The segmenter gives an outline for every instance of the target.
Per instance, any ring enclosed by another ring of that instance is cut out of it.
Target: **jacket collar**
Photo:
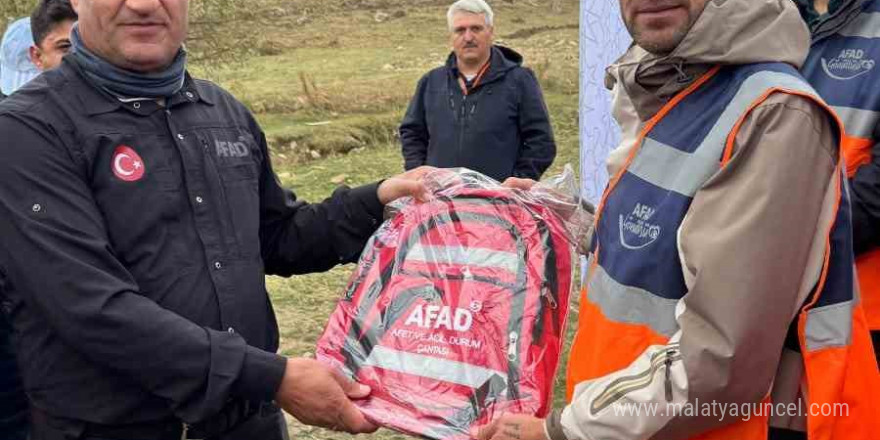
[[[831,35],[835,34],[848,24],[860,14],[866,3],[877,0],[831,0],[829,3],[829,13],[822,15],[818,14],[814,7],[814,2],[811,0],[794,0],[797,5],[804,20],[809,26],[813,43],[817,42]]]
[[[482,80],[481,84],[488,84],[501,78],[514,68],[521,66],[523,59],[522,55],[512,49],[498,45],[493,45],[491,52],[489,61],[490,65],[486,77]],[[453,51],[447,59],[446,66],[454,77],[457,78],[459,74],[456,57]]]
[[[58,69],[60,74],[71,84],[79,84],[72,89],[82,105],[83,111],[90,116],[113,112],[122,107],[126,108],[136,114],[143,115],[149,114],[159,108],[155,101],[133,100],[121,100],[108,92],[97,87],[87,79],[75,62],[65,57]],[[214,105],[214,103],[205,92],[204,84],[195,81],[187,72],[183,88],[173,96],[166,106],[171,107],[189,102],[203,102],[209,105]]]

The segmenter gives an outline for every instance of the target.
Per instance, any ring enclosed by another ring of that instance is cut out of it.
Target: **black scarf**
[[[166,98],[178,92],[184,85],[186,69],[186,52],[181,48],[172,63],[162,71],[149,73],[139,73],[120,68],[101,58],[84,46],[77,24],[73,28],[71,34],[71,47],[70,57],[79,65],[90,80],[100,87],[119,97],[158,98]]]

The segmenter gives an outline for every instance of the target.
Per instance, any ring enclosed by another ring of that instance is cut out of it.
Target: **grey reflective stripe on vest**
[[[851,337],[853,310],[853,301],[849,301],[818,308],[812,309],[807,312],[807,317],[805,333],[806,346],[809,351],[813,351],[828,348],[846,346],[850,344]]]
[[[639,325],[646,325],[659,334],[670,337],[679,329],[675,316],[675,310],[678,300],[663,298],[652,294],[644,289],[623,285],[614,280],[601,266],[595,265],[590,272],[590,280],[588,286],[588,299],[602,310],[603,315],[610,320],[616,322]]]
[[[837,33],[842,36],[849,37],[876,38],[880,38],[880,13],[863,13]]]
[[[744,80],[739,89],[709,132],[693,153],[683,152],[647,136],[627,171],[657,187],[691,197],[718,171],[727,140],[740,118],[768,91],[775,88],[808,94],[819,99],[813,88],[799,78],[781,72],[763,71],[754,74]],[[588,299],[602,310],[603,315],[612,321],[638,325],[646,325],[659,334],[670,337],[679,329],[675,316],[677,300],[667,299],[640,288],[619,284],[600,265],[593,266],[588,276]]]
[[[647,137],[627,171],[655,186],[692,198],[706,181],[720,169],[720,161],[725,148],[727,139],[736,124],[745,112],[764,94],[771,88],[778,88],[818,95],[808,84],[800,79],[784,73],[767,71],[755,73],[744,81],[734,97],[694,153],[683,152]]]
[[[850,107],[832,106],[833,109],[843,122],[845,131],[848,136],[870,139],[872,138],[874,129],[880,119],[880,112],[865,110]]]
[[[519,256],[515,253],[489,249],[473,248],[467,248],[459,246],[428,246],[418,243],[413,245],[407,255],[408,260],[430,263],[444,263],[465,266],[476,266],[488,268],[500,268],[516,274],[519,267]]]
[[[418,377],[423,377],[466,386],[473,388],[480,388],[494,376],[498,376],[506,382],[507,378],[506,373],[456,361],[395,350],[384,346],[376,346],[366,360],[365,365],[408,374]]]
[[[696,153],[690,154],[666,145],[650,138],[646,138],[636,158],[628,171],[651,184],[692,198],[696,192],[705,182],[709,178],[718,171],[721,152],[711,157]],[[678,170],[678,172],[670,172],[670,170]]]

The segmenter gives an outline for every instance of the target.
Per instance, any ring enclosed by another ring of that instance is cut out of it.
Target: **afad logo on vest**
[[[141,158],[131,147],[124,145],[120,145],[115,149],[112,160],[112,170],[115,176],[120,179],[127,182],[134,182],[140,180],[143,176],[145,172],[145,167],[144,162]]]
[[[619,217],[620,241],[622,246],[627,249],[636,250],[644,248],[650,245],[659,238],[661,231],[661,226],[649,222],[656,212],[656,209],[640,203],[637,203],[631,214],[624,217],[623,213]]]
[[[826,74],[834,79],[841,80],[849,80],[855,78],[871,71],[876,64],[875,60],[865,57],[865,51],[860,49],[843,49],[837,57],[827,61],[824,57],[821,60],[822,66]]]

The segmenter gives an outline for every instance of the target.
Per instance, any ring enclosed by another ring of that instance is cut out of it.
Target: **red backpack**
[[[494,186],[460,184],[435,193],[433,201],[406,206],[372,237],[347,288],[318,343],[317,358],[373,389],[370,398],[355,402],[369,419],[392,429],[433,439],[466,438],[473,423],[488,423],[496,413],[507,412],[546,416],[552,403],[553,383],[561,352],[572,279],[573,253],[561,219],[545,205],[528,201],[516,191]]]

